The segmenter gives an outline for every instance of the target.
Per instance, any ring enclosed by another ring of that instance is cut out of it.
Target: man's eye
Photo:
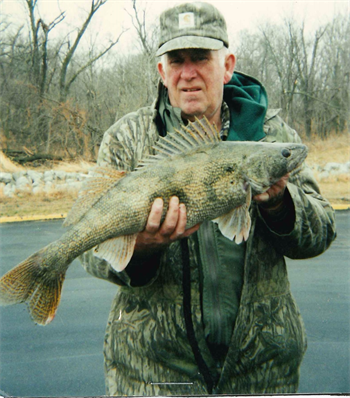
[[[196,56],[193,60],[193,62],[203,62],[208,60],[209,59],[208,56],[202,55],[204,56]]]

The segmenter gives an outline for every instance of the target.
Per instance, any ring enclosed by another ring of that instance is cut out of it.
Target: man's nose
[[[196,69],[196,68],[193,62],[189,61],[185,61],[182,66],[181,77],[185,80],[190,80],[196,77],[197,74]]]

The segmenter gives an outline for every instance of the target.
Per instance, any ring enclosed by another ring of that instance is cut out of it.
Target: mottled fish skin
[[[206,220],[215,220],[224,235],[239,242],[248,238],[249,234],[250,220],[248,210],[252,194],[262,193],[283,176],[299,167],[307,155],[307,148],[301,144],[288,144],[245,142],[222,142],[207,121],[197,122],[192,126],[160,140],[156,147],[156,155],[145,161],[143,166],[130,173],[108,170],[96,170],[97,175],[83,191],[67,218],[65,224],[71,227],[62,237],[31,256],[0,279],[0,305],[27,302],[30,314],[36,323],[46,325],[54,318],[60,299],[60,294],[66,271],[73,260],[81,254],[94,247],[96,255],[109,261],[118,272],[124,269],[132,256],[137,234],[144,229],[153,201],[159,196],[165,201],[163,219],[170,199],[175,194],[187,207],[187,228]]]

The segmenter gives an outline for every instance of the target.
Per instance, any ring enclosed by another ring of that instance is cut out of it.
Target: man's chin
[[[181,115],[183,119],[191,121],[195,121],[196,118],[200,119],[203,117],[204,113],[203,111],[194,110],[192,111],[188,111],[186,112],[182,111]]]

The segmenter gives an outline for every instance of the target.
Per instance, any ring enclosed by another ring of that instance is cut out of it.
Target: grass
[[[322,140],[317,137],[313,137],[309,140],[304,140],[304,143],[309,147],[309,152],[307,162],[310,166],[318,164],[320,166],[324,166],[328,163],[332,162],[339,163],[345,163],[350,161],[350,137],[348,133],[344,133],[342,134],[333,134],[325,140]],[[313,172],[319,184],[322,195],[333,204],[350,204],[350,176],[347,174],[341,174],[324,178],[319,173]]]
[[[0,189],[0,217],[24,216],[58,214],[64,214],[68,212],[77,197],[77,193],[67,193],[55,192],[46,194],[34,195],[23,194],[12,198],[5,197]],[[323,166],[329,162],[344,163],[350,161],[350,145],[349,134],[333,135],[326,140],[322,140],[314,137],[310,140],[304,140],[305,144],[309,147],[309,154],[306,162],[310,165],[316,164]],[[350,175],[345,175],[331,176],[325,179],[321,178],[315,171],[315,176],[319,183],[322,195],[326,198],[333,204],[350,204]],[[44,166],[36,167],[35,170],[42,171],[51,169],[58,170],[63,170],[67,172],[86,172],[93,164],[81,160],[76,162],[53,162]],[[25,168],[14,163],[0,152],[0,171],[15,172]]]
[[[344,133],[337,135],[334,134],[325,140],[322,140],[317,137],[313,137],[309,140],[304,140],[304,143],[308,146],[309,150],[307,161],[309,165],[316,164],[323,166],[330,162],[345,163],[350,161],[350,138],[349,134]]]
[[[1,209],[0,213],[0,217],[12,217],[16,216],[20,217],[38,215],[65,214],[69,211],[78,196],[71,193],[62,194],[64,193],[55,193],[57,194],[43,195],[33,195],[25,194],[11,198],[0,196],[0,205]]]

